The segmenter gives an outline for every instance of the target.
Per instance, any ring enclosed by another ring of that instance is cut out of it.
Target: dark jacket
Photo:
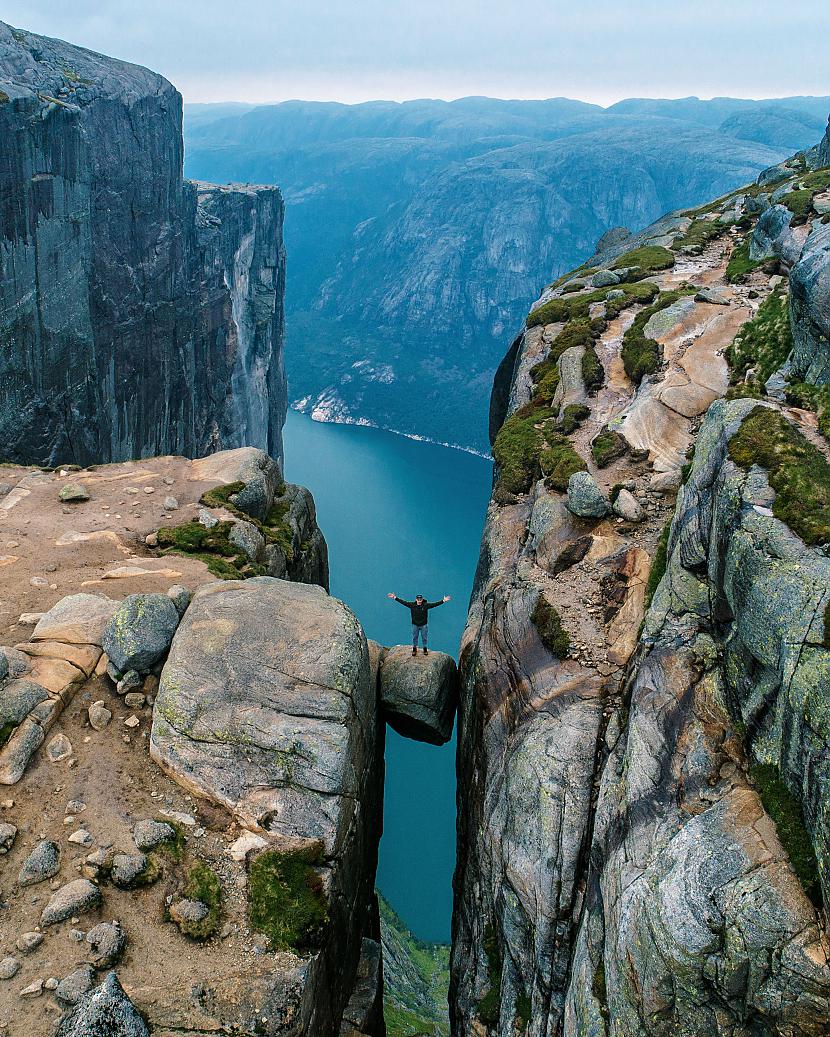
[[[428,622],[428,610],[444,604],[441,600],[433,602],[429,602],[425,601],[420,604],[414,601],[407,601],[396,597],[395,601],[409,608],[411,613],[412,623],[417,626],[425,626]]]

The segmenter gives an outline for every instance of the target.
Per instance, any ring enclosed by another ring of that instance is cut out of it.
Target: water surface
[[[287,480],[307,486],[315,496],[320,524],[329,544],[332,594],[346,602],[361,620],[368,637],[387,645],[410,641],[409,611],[385,598],[389,590],[411,600],[419,592],[434,601],[448,593],[453,600],[430,613],[430,645],[457,656],[476,564],[491,478],[491,462],[467,453],[365,427],[317,423],[291,410],[284,431]],[[455,858],[455,739],[441,749],[407,740],[387,730],[384,830],[377,885],[408,925],[422,940],[448,941],[452,904],[451,881]]]

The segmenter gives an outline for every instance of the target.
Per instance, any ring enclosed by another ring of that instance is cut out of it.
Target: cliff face
[[[459,829],[451,998],[453,1033],[575,1037],[820,1035],[830,1019],[830,949],[826,935],[828,855],[826,758],[830,659],[826,630],[830,489],[828,433],[825,219],[830,173],[799,157],[761,176],[759,183],[699,209],[666,217],[634,238],[606,240],[594,258],[544,292],[499,371],[490,410],[497,474],[462,651],[458,747]]]
[[[0,329],[5,348],[0,359],[0,440],[4,459],[48,464],[97,462],[163,453],[199,455],[215,449],[249,443],[280,457],[286,394],[282,366],[282,202],[276,188],[215,191],[203,189],[200,209],[195,186],[182,179],[181,97],[165,79],[144,69],[0,24],[0,132],[4,141],[0,166]]]

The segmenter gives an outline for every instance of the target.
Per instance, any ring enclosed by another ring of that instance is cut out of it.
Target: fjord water
[[[319,523],[329,543],[332,594],[346,602],[361,621],[368,637],[388,646],[410,641],[409,611],[385,596],[390,590],[409,600],[420,592],[433,601],[448,594],[453,600],[430,613],[430,647],[457,656],[477,560],[492,471],[490,462],[475,455],[366,427],[318,423],[290,410],[284,432],[287,480],[307,486],[315,496]],[[378,887],[413,931],[429,942],[449,940],[452,899],[451,881],[455,858],[455,739],[441,748],[410,741],[387,729],[384,831],[380,849]]]

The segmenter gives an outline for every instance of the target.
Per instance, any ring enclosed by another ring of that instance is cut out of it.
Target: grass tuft
[[[306,950],[318,947],[328,920],[328,907],[321,878],[316,868],[322,863],[322,846],[318,844],[311,848],[288,852],[266,851],[254,858],[249,867],[249,919],[251,927],[267,936],[273,948],[279,950]]]
[[[719,224],[716,220],[694,219],[685,233],[677,236],[673,242],[673,247],[682,250],[701,250],[711,241],[719,237],[725,232],[726,228],[725,224]]]
[[[645,593],[644,608],[647,612],[658,586],[666,571],[668,559],[668,546],[672,522],[670,517],[662,530],[653,558]]]
[[[734,284],[743,283],[749,274],[761,265],[762,261],[752,261],[749,256],[750,243],[748,237],[733,250],[726,268],[725,275],[727,282]]]
[[[570,404],[564,407],[561,417],[556,427],[557,432],[567,436],[571,434],[578,429],[584,420],[590,417],[590,408],[582,404]]]
[[[530,407],[519,410],[508,418],[500,430],[493,445],[493,457],[501,472],[501,481],[508,492],[513,494],[526,493],[539,473],[539,461],[544,442],[542,430],[536,426],[552,418],[554,413],[549,409]]]
[[[661,348],[656,341],[645,336],[644,329],[652,316],[671,305],[686,293],[679,291],[673,291],[660,294],[655,302],[638,313],[634,321],[623,337],[621,353],[626,374],[637,386],[646,375],[653,374],[659,369],[662,359]]]
[[[564,435],[557,433],[552,433],[547,436],[547,447],[542,450],[539,460],[541,469],[546,478],[546,485],[551,488],[563,493],[567,491],[569,479],[575,472],[588,470],[584,460],[576,451],[570,441]]]
[[[205,940],[217,931],[221,917],[221,885],[215,872],[202,861],[197,860],[189,867],[182,894],[185,899],[199,901],[205,904],[209,912],[200,922],[183,922],[178,925],[183,934],[197,940]]]
[[[625,455],[628,450],[628,443],[620,433],[609,429],[606,425],[591,443],[591,451],[594,462],[600,468],[606,467],[615,460]]]
[[[637,268],[641,277],[654,273],[672,268],[675,263],[675,257],[672,251],[662,246],[646,245],[627,252],[618,258],[613,265],[612,269],[631,268]]]
[[[604,370],[593,343],[586,346],[582,361],[581,368],[583,380],[586,390],[590,392],[602,386],[604,379]]]
[[[729,457],[744,470],[756,463],[767,470],[769,482],[776,495],[772,506],[773,514],[792,529],[808,545],[824,544],[830,541],[830,465],[824,455],[787,421],[779,411],[758,405],[747,417],[729,443]]]
[[[747,370],[754,368],[755,374],[751,381],[761,392],[769,377],[784,364],[793,347],[793,341],[789,317],[787,297],[779,292],[773,292],[764,301],[753,319],[744,324],[727,350],[727,359],[730,366],[732,384],[744,383]]]
[[[578,319],[588,319],[590,306],[595,303],[606,302],[606,315],[615,316],[629,306],[639,302],[650,302],[658,293],[659,289],[651,282],[624,283],[610,288],[602,288],[570,298],[555,298],[531,311],[525,324],[529,328]],[[623,295],[607,301],[608,292],[619,291]]]
[[[792,406],[812,411],[817,415],[819,432],[830,441],[830,385],[813,385],[805,383],[790,383],[786,389],[787,402]]]
[[[543,643],[556,658],[563,659],[567,656],[570,648],[570,638],[562,626],[561,619],[558,612],[549,602],[543,593],[539,593],[531,618]]]

